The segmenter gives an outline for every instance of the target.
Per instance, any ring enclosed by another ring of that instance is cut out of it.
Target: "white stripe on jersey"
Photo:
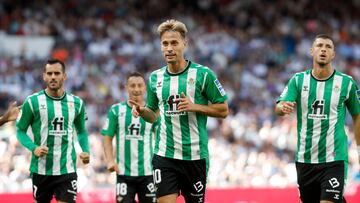
[[[72,158],[72,148],[74,133],[73,124],[75,116],[75,110],[74,97],[67,94],[68,110],[68,143],[66,155],[66,164],[67,172],[70,173],[75,172],[74,169],[74,164]]]
[[[44,94],[37,96],[39,107],[40,116],[41,124],[40,138],[41,140],[41,146],[46,146],[47,142],[48,130],[48,109],[46,99],[46,95]],[[46,156],[42,156],[44,157],[38,158],[38,174],[45,175],[46,173]]]
[[[337,104],[338,104],[340,97],[342,83],[343,79],[343,77],[336,75],[334,75],[334,79],[333,83],[331,101],[330,107],[329,122],[329,128],[327,133],[326,142],[326,162],[330,162],[335,160],[334,147],[334,138],[335,126],[337,122],[338,112]],[[336,86],[341,89],[340,90],[340,91],[333,91]]]
[[[182,159],[182,137],[180,121],[180,116],[178,115],[176,116],[172,116],[171,118],[172,128],[172,132],[174,144],[174,158],[177,159]],[[178,90],[179,82],[178,84],[179,78],[179,76],[173,76],[171,77],[170,78],[170,92],[169,96],[174,95],[178,95]]]
[[[118,125],[120,126],[119,131],[119,136],[117,136],[119,146],[125,146],[125,127],[124,129],[126,116],[125,114],[126,112],[126,105],[119,105],[119,109],[118,114],[119,115],[118,120]],[[119,170],[119,174],[123,175],[125,172],[125,148],[123,147],[119,147],[119,149],[117,149],[119,152],[118,157],[119,155],[119,161],[118,165]]]
[[[321,133],[321,127],[322,119],[313,119],[313,133],[312,137],[311,154],[311,163],[317,163],[319,162],[318,157],[319,142]],[[325,82],[317,82],[316,98],[315,102],[317,100],[324,100],[325,84]],[[324,109],[326,105],[327,104],[324,104]],[[310,113],[314,113],[316,112],[312,112]]]
[[[300,141],[299,139],[300,145],[298,153],[298,162],[304,162],[305,144],[306,132],[307,126],[308,106],[308,101],[310,85],[310,79],[311,75],[309,74],[304,74],[303,83],[302,87],[301,88],[301,94],[302,98],[300,98],[302,113],[302,118],[301,116],[302,122],[302,123],[300,134]],[[304,86],[307,86],[305,89]],[[297,83],[298,85],[298,80]]]
[[[151,133],[154,133],[151,131],[152,125],[153,124],[145,122],[146,125],[144,135],[144,141],[143,139],[144,145],[144,174],[147,175],[152,175],[151,160],[152,155],[149,153],[152,151],[149,151],[151,147],[152,148],[153,148],[152,144]]]
[[[190,132],[191,148],[191,157],[193,160],[196,159],[200,159],[200,140],[196,115],[196,113],[194,112],[188,112],[189,128]],[[193,68],[192,68],[188,70],[187,87],[187,95],[192,102],[195,103],[195,95],[196,83],[195,81],[192,86],[191,84],[192,84],[189,80],[196,81],[197,69]]]
[[[162,86],[158,87],[155,88],[157,88],[156,93],[157,91],[157,96],[159,103],[159,109],[161,118],[160,127],[160,137],[158,147],[158,152],[154,152],[157,154],[160,156],[161,156],[165,157],[166,147],[166,136],[165,137],[161,136],[162,135],[166,135],[166,130],[165,118],[164,105],[162,95]],[[158,71],[156,72],[157,76],[157,83],[161,82],[162,85],[163,83],[164,75],[164,71]]]
[[[138,141],[139,143],[138,139],[130,139],[130,152],[131,162],[130,169],[131,167],[130,176],[138,176],[139,171],[138,170]],[[134,118],[133,116],[132,118],[132,122],[130,123],[139,124],[140,126],[140,117]],[[127,106],[125,105],[124,105],[125,107]],[[139,130],[141,130],[140,128]]]
[[[60,166],[61,160],[60,162],[61,156],[61,150],[62,136],[64,135],[54,135],[53,155],[53,162],[52,175],[60,175]],[[61,101],[57,100],[53,100],[54,110],[54,119],[58,118],[63,117],[62,112],[62,108]]]

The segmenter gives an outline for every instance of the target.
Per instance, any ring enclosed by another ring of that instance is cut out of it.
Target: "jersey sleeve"
[[[298,94],[297,86],[296,81],[296,75],[294,75],[289,81],[288,83],[281,94],[278,98],[276,102],[284,101],[295,102],[297,98]]]
[[[85,126],[86,115],[85,112],[85,106],[84,102],[81,101],[80,111],[76,118],[75,117],[74,123],[76,130],[78,138],[78,142],[79,142],[81,149],[82,147],[83,152],[89,152],[88,135]]]
[[[210,102],[214,104],[217,103],[223,103],[227,100],[227,96],[225,91],[220,82],[217,78],[215,73],[212,70],[208,69],[209,71],[206,72],[204,78],[205,76],[203,87],[204,85],[203,91]]]
[[[147,100],[146,107],[147,107],[154,111],[155,109],[156,111],[159,107],[158,106],[159,101],[156,94],[156,74],[152,74],[149,79],[147,91]]]
[[[351,86],[348,99],[345,102],[347,107],[349,111],[352,116],[356,115],[360,113],[360,90],[358,86],[357,86],[355,81],[353,79],[350,84]]]
[[[31,103],[30,98],[29,98],[25,100],[25,101],[22,105],[22,106],[21,110],[17,119],[16,125],[18,129],[26,132],[29,126],[32,122],[34,117],[34,114],[31,107]]]
[[[108,112],[107,117],[104,124],[102,129],[101,132],[102,135],[107,136],[113,137],[115,135],[118,121],[118,117],[116,116],[114,112],[114,108],[110,108],[110,110]]]

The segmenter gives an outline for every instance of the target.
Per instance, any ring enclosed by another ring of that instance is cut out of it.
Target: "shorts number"
[[[34,192],[33,193],[35,199],[36,197],[36,195],[38,187],[35,185],[33,185]]]
[[[127,194],[127,184],[125,183],[117,183],[116,188],[116,194],[119,195],[123,196]]]
[[[154,172],[154,182],[157,184],[161,182],[161,170],[159,169],[155,169]]]

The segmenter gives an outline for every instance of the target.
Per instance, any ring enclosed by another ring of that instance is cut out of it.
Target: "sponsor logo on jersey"
[[[315,100],[312,104],[312,113],[308,115],[308,118],[311,119],[327,119],[328,117],[325,113],[324,115],[325,101],[323,100]]]
[[[226,93],[224,89],[218,79],[217,79],[215,80],[214,81],[214,82],[222,97],[223,96],[226,94]]]
[[[177,95],[170,95],[167,100],[166,102],[168,106],[168,110],[165,112],[166,116],[173,116],[186,115],[186,112],[182,112],[178,111],[178,104],[180,103],[179,98],[181,97],[180,94],[175,94]]]
[[[125,136],[125,139],[128,140],[143,140],[143,136],[140,135],[141,124],[139,123],[131,123],[128,128],[129,134]]]
[[[67,132],[68,131],[64,130],[64,117],[60,116],[61,117],[56,117],[52,120],[51,124],[53,129],[49,130],[49,135],[58,136],[62,136],[67,134]]]

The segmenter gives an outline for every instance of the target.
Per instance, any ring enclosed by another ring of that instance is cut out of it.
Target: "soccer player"
[[[167,65],[151,73],[148,85],[147,103],[146,108],[134,101],[129,102],[133,105],[133,115],[141,117],[150,122],[155,122],[160,114],[160,122],[156,137],[153,161],[152,161],[154,172],[154,181],[157,189],[156,193],[158,202],[163,203],[176,202],[177,197],[181,192],[187,202],[204,202],[205,195],[208,160],[208,141],[206,128],[207,116],[225,118],[228,113],[227,97],[225,91],[213,71],[206,67],[191,61],[184,58],[184,52],[187,45],[186,35],[187,31],[185,24],[176,20],[168,20],[160,24],[157,31],[160,36],[161,49]]]
[[[346,109],[348,109],[353,119],[356,143],[360,149],[360,106],[359,99],[360,91],[354,80],[349,76],[334,69],[331,63],[335,56],[335,47],[333,39],[326,35],[323,34],[316,36],[311,48],[310,52],[313,59],[313,65],[312,69],[297,73],[291,78],[283,92],[278,99],[275,111],[278,115],[283,116],[293,112],[296,104],[297,114],[297,118],[298,142],[296,156],[296,166],[300,197],[303,203],[312,203],[316,202],[327,203],[343,202],[343,196],[347,173],[348,157],[348,142],[344,127],[345,125]]]
[[[32,156],[30,169],[33,185],[33,195],[36,202],[45,202],[49,203],[54,195],[58,202],[75,202],[77,193],[76,154],[74,146],[74,128],[75,128],[79,143],[83,151],[80,155],[80,158],[85,165],[90,161],[89,153],[88,138],[85,126],[85,107],[84,102],[80,98],[64,91],[63,83],[66,79],[65,66],[63,62],[56,59],[47,60],[43,73],[43,79],[46,84],[46,89],[29,96],[23,104],[17,123],[17,137],[21,144],[32,152]],[[33,137],[33,142],[26,133],[29,126],[31,126]]]
[[[0,117],[0,126],[1,126],[7,122],[16,120],[17,117],[19,113],[21,106],[17,106],[17,102],[16,101],[11,103],[6,111],[3,116]]]
[[[153,153],[153,134],[155,129],[156,123],[152,124],[139,117],[136,118],[132,116],[132,109],[127,100],[114,105],[110,108],[105,125],[101,132],[104,137],[104,150],[107,163],[107,169],[111,172],[115,171],[117,175],[116,194],[118,203],[131,203],[135,202],[135,195],[137,192],[138,198],[140,203],[152,203],[156,202],[155,189],[153,181],[151,161]],[[133,72],[127,78],[126,90],[128,94],[128,98],[136,102],[144,107],[145,103],[144,97],[146,90],[146,86],[143,76],[137,72]],[[116,162],[113,155],[113,148],[112,141],[115,136],[116,140]]]

